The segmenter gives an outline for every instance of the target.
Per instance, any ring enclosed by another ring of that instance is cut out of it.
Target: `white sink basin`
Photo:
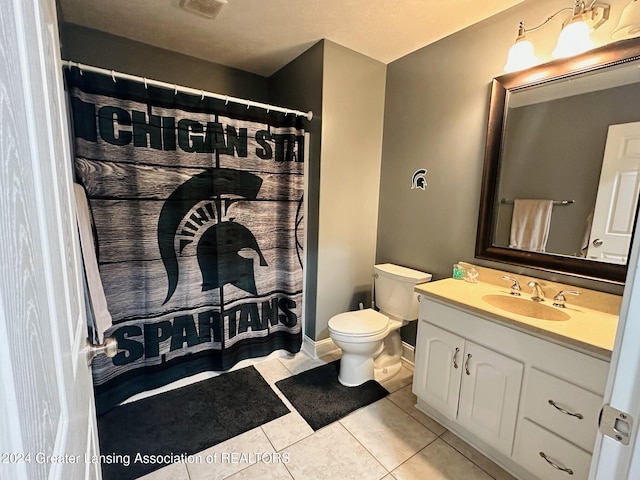
[[[541,320],[556,321],[565,321],[570,319],[570,315],[559,308],[539,302],[515,296],[497,295],[484,295],[481,299],[492,306],[508,312],[525,316]]]

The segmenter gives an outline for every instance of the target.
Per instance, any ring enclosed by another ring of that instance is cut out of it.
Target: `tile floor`
[[[416,398],[411,391],[412,370],[404,367],[398,375],[382,385],[391,393],[386,398],[358,410],[338,421],[314,432],[273,384],[277,381],[334,359],[314,360],[302,354],[294,356],[268,359],[255,366],[292,412],[202,452],[197,456],[202,463],[171,465],[140,478],[147,480],[211,480],[215,479],[282,480],[348,479],[367,480],[515,480],[512,476],[460,440],[450,432],[414,407]]]

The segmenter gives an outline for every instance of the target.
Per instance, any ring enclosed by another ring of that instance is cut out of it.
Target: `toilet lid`
[[[353,335],[372,335],[381,332],[387,328],[389,321],[388,317],[370,308],[368,309],[360,310],[342,313],[331,318],[328,323],[329,328],[334,331],[341,333]]]

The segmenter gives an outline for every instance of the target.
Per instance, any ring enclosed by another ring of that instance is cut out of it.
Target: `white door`
[[[458,412],[458,404],[465,340],[456,335],[420,320],[417,337],[416,358],[414,373],[413,392],[430,405],[448,417],[455,420]]]
[[[472,432],[506,455],[511,455],[523,373],[523,364],[505,356],[467,340],[465,346],[462,379],[458,412],[458,422]]]
[[[636,122],[609,126],[600,178],[587,254],[587,258],[610,263],[626,264],[634,225],[636,207],[640,190],[640,122]]]
[[[87,332],[73,193],[67,116],[64,100],[55,4],[53,0],[1,0],[0,35],[0,456],[0,478],[5,479],[66,479],[100,478],[100,464],[85,461],[85,454],[92,455],[97,451],[96,426],[90,373],[83,353]]]
[[[634,421],[634,425],[630,435],[629,445],[624,445],[607,436],[597,433],[589,479],[606,480],[640,479],[640,441],[638,441],[638,427],[640,423],[640,344],[638,340],[640,336],[640,235],[635,235],[630,257],[618,327],[604,399],[604,403],[631,415]]]

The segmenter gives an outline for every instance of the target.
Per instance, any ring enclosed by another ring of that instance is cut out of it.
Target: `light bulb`
[[[523,38],[516,41],[509,50],[507,61],[504,67],[504,72],[511,72],[525,69],[533,66],[539,63],[539,60],[535,57],[533,46],[531,42],[523,37]]]
[[[590,37],[591,30],[585,21],[572,21],[564,27],[559,36],[557,45],[552,54],[552,58],[563,58],[579,54],[591,49],[594,45]]]

